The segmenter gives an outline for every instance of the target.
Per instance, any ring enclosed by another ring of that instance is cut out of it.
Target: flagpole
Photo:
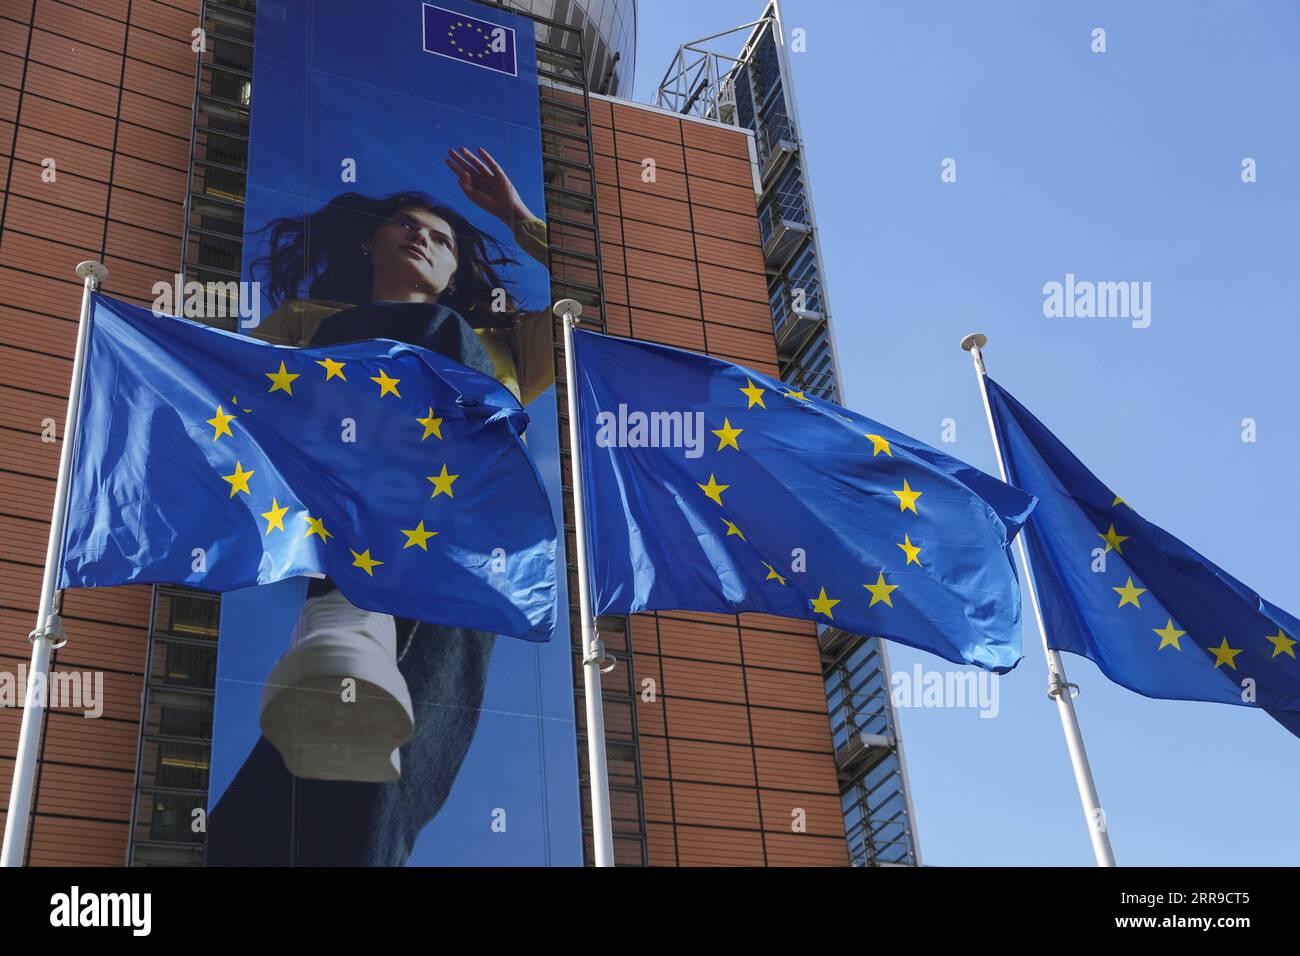
[[[1017,539],[1031,603],[1047,661],[1049,681],[1048,693],[1056,702],[1079,795],[1098,867],[1116,867],[1105,819],[1084,745],[1071,694],[1078,687],[1068,682],[1060,653],[1049,645],[1023,528]],[[971,353],[1002,480],[1008,482],[1005,459],[994,421],[985,380],[986,370],[981,350],[988,340],[983,333],[971,333],[961,340],[961,347]]]
[[[41,740],[52,652],[65,643],[60,610],[56,603],[56,591],[67,505],[69,478],[83,383],[90,323],[91,296],[108,274],[107,268],[99,262],[85,261],[77,265],[76,272],[83,280],[83,293],[57,477],[41,594],[36,615],[36,628],[28,635],[32,648],[20,734],[15,761],[0,861],[0,867],[22,866],[35,783],[36,762]]]
[[[581,303],[572,299],[564,299],[555,303],[552,312],[563,320],[566,373],[566,387],[575,526],[575,543],[583,656],[583,671],[595,866],[614,866],[612,830],[601,684],[601,673],[613,670],[614,660],[608,656],[595,630],[589,595],[577,394],[578,385],[573,352],[573,330],[582,311]]]

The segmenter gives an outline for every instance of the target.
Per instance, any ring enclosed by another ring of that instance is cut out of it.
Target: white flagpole
[[[581,303],[572,299],[563,299],[554,304],[553,312],[563,320],[566,370],[566,385],[575,526],[575,543],[583,655],[583,669],[595,866],[614,866],[613,844],[600,673],[614,670],[614,660],[608,656],[595,630],[589,595],[577,395],[578,384],[573,353],[573,330],[582,311]]]
[[[0,865],[7,867],[22,866],[35,782],[36,761],[40,745],[52,652],[64,643],[62,621],[55,599],[67,505],[69,477],[83,382],[90,322],[91,295],[108,274],[107,268],[98,262],[86,261],[76,266],[76,274],[83,278],[83,294],[57,478],[41,595],[37,610],[36,627],[29,636],[32,648],[25,701],[0,859]]]
[[[1102,867],[1116,867],[1105,816],[1101,806],[1073,704],[1072,691],[1077,693],[1077,686],[1068,683],[1060,653],[1049,645],[1025,539],[1026,530],[1022,530],[1017,539],[1028,591],[1046,657],[1049,680],[1048,693],[1056,702],[1097,866]],[[960,346],[971,353],[976,372],[1002,480],[1008,481],[1004,455],[994,422],[985,381],[986,371],[981,349],[989,341],[983,333],[972,333],[963,338]]]

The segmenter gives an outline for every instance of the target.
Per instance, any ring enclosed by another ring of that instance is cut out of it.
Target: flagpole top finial
[[[974,349],[981,349],[988,343],[988,337],[982,333],[977,332],[966,335],[961,341],[961,348],[966,351],[970,352]]]
[[[76,274],[83,279],[92,278],[97,286],[107,278],[109,271],[106,266],[99,262],[91,260],[87,260],[79,263],[76,267]]]
[[[582,314],[582,304],[575,299],[567,298],[556,301],[552,308],[553,314],[557,317],[563,318],[567,315],[571,316],[576,321]]]

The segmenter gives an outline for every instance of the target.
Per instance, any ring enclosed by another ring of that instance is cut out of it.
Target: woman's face
[[[400,291],[406,291],[418,298],[436,298],[447,289],[457,266],[455,235],[449,223],[431,211],[420,207],[407,207],[396,212],[376,229],[365,246],[372,260],[373,286],[377,299],[396,298]]]

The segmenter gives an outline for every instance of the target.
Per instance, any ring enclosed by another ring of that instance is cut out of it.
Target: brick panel
[[[627,105],[613,104],[613,123],[616,133],[628,132],[667,143],[678,144],[682,142],[682,121],[671,115]]]
[[[0,306],[0,342],[19,348],[36,351],[70,360],[73,354],[76,336],[75,313],[67,321],[6,306]],[[11,199],[11,215],[19,199]],[[58,393],[61,400],[66,397],[66,389]],[[64,418],[59,417],[60,427]]]
[[[674,780],[725,784],[754,787],[756,783],[753,748],[705,741],[679,739],[675,736],[668,740],[668,750],[670,761],[670,771]]]
[[[127,27],[120,19],[102,16],[85,8],[85,4],[74,5],[43,0],[36,9],[34,25],[37,29],[48,31],[71,39],[79,43],[111,51],[123,50]]]
[[[630,277],[648,280],[654,283],[672,285],[694,290],[699,288],[700,266],[693,258],[681,258],[635,248],[625,249],[626,274]]]
[[[689,230],[672,228],[652,223],[627,219],[622,221],[621,233],[624,245],[630,249],[643,250],[694,261],[697,254],[697,246],[696,239]],[[602,221],[602,238],[605,234],[605,226]],[[769,327],[771,321],[769,313],[768,319]]]
[[[748,161],[748,135],[740,130],[733,130],[706,123],[688,122],[683,124],[683,141],[688,148],[705,150]]]
[[[74,130],[79,141],[105,149],[112,149],[115,124],[112,117],[81,108],[76,102],[62,102],[41,97],[28,92],[23,98],[22,125],[59,135],[66,135]],[[0,118],[4,117],[3,104],[5,97],[0,90]],[[15,113],[9,116],[11,120],[15,118],[17,99],[15,95]]]
[[[709,828],[679,827],[677,831],[680,862],[682,866],[762,866],[765,862],[761,835],[755,832],[737,831]]]
[[[694,228],[698,234],[717,237],[751,244],[757,246],[762,245],[756,214],[730,212],[697,204],[692,209]]]
[[[132,0],[130,11],[132,27],[140,26],[164,36],[189,39],[191,30],[200,25],[196,9],[178,9],[181,4],[173,5],[152,0]]]
[[[129,823],[73,819],[46,816],[38,812],[35,818],[29,852],[32,863],[39,866],[122,866],[125,860]]]
[[[111,150],[85,144],[78,140],[56,135],[24,125],[19,128],[14,153],[16,158],[39,166],[47,157],[55,160],[55,175],[67,173],[104,183],[109,180],[112,157]]]
[[[739,666],[673,658],[662,658],[663,677],[660,686],[660,693],[671,698],[684,697],[741,704],[746,702],[745,674]]]
[[[642,279],[629,275],[627,280],[628,286],[629,304],[700,320],[702,316],[698,290],[673,287],[651,279]]]
[[[815,635],[794,634],[789,631],[778,632],[748,627],[742,621],[741,640],[747,665],[803,671],[805,673],[820,676],[821,668],[819,648]]]
[[[39,440],[40,422],[38,418],[32,422],[29,430],[19,430],[0,427],[0,469],[33,476],[43,477],[53,480],[56,473],[58,458],[58,444],[44,443]],[[3,566],[0,566],[0,603],[4,602]],[[37,596],[32,601],[34,607]]]
[[[722,155],[688,147],[685,151],[686,170],[693,179],[708,179],[732,185],[751,184],[751,193],[753,177],[747,151],[744,156]]]
[[[710,325],[719,324],[742,328],[772,338],[772,318],[769,304],[765,301],[759,302],[720,295],[706,291],[701,294],[703,317]]]
[[[191,47],[192,40],[188,31],[182,36],[162,36],[146,30],[131,30],[128,36],[126,49],[129,57],[183,74],[192,82],[196,65],[196,56]],[[197,25],[197,17],[191,28]]]
[[[754,362],[764,362],[774,366],[776,362],[775,343],[771,335],[754,332],[729,326],[709,324],[708,329],[710,349],[715,354],[729,357],[733,361],[752,367]]]
[[[115,86],[121,74],[123,58],[121,54],[91,46],[41,29],[32,32],[30,40],[30,59],[35,62],[79,75],[109,86]]]
[[[61,206],[90,216],[102,217],[106,214],[109,188],[104,183],[85,178],[67,171],[57,171],[53,183],[42,179],[43,167],[38,163],[29,163],[15,159],[10,180],[10,193]],[[76,281],[75,274],[69,269],[68,274]],[[6,265],[11,265],[7,258],[1,261]]]
[[[848,866],[849,862],[846,842],[842,834],[835,839],[809,834],[774,834],[767,837],[766,845],[768,865],[805,867]]]
[[[29,26],[11,19],[0,18],[0,51],[13,56],[22,57],[26,49],[28,40]],[[6,8],[5,18],[13,15]]]
[[[680,143],[640,135],[622,130],[614,132],[615,154],[619,159],[639,163],[646,158],[652,158],[658,167],[673,170],[680,174],[686,171],[686,163]]]
[[[663,867],[677,866],[675,828],[671,825],[647,823],[648,862],[650,866]]]
[[[51,514],[54,486],[51,480],[0,471],[0,513],[7,517],[15,517],[43,523],[47,526]]]
[[[836,773],[833,755],[798,752],[756,747],[755,752],[758,768],[759,784],[765,787],[834,794],[838,792]]]
[[[804,811],[803,821],[806,834],[816,836],[839,837],[842,845],[844,835],[841,803],[838,796],[801,792],[769,790],[764,789],[759,791],[764,827],[768,833],[784,833],[797,836],[792,828],[795,821],[794,810],[799,809]]]
[[[98,767],[134,774],[138,744],[138,724],[136,720],[114,720],[103,717],[87,718],[75,713],[56,713],[51,714],[47,727],[44,756],[53,762]]]
[[[733,787],[681,782],[673,782],[672,789],[675,818],[678,824],[712,826],[741,827],[755,830],[760,828],[759,804],[757,791],[746,787]]]
[[[661,702],[665,708],[668,731],[674,737],[680,736],[709,741],[744,744],[751,743],[747,708],[742,704],[727,704],[678,698],[669,698]]]

